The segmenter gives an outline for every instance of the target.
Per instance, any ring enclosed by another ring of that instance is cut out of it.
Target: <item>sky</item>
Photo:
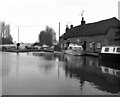
[[[28,43],[33,43],[37,41],[38,41],[38,36],[40,32],[40,31],[44,30],[46,26],[50,26],[51,27],[55,30],[57,38],[58,41],[59,21],[60,23],[60,35],[61,35],[66,32],[65,31],[66,25],[70,26],[71,24],[74,26],[80,25],[81,21],[81,14],[83,10],[85,10],[84,11],[83,15],[86,22],[87,23],[97,22],[98,21],[111,18],[114,17],[118,18],[118,3],[120,0],[0,0],[0,21],[5,21],[6,24],[10,24],[11,34],[13,38],[13,42],[14,41],[18,42],[18,25],[19,27],[19,42]]]

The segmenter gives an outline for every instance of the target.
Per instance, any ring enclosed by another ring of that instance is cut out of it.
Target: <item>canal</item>
[[[2,55],[2,94],[5,95],[118,95],[120,91],[120,70],[119,68],[120,64],[118,63],[107,62],[103,62],[96,57],[78,56],[71,56],[63,54],[43,53],[16,53],[0,52],[0,55]]]

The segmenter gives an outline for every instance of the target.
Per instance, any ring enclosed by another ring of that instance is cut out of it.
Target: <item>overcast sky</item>
[[[11,34],[13,38],[14,41],[17,41],[18,36],[17,38],[18,33],[17,26],[20,26],[20,42],[36,42],[38,39],[38,35],[42,29],[43,30],[44,30],[46,25],[47,25],[53,28],[55,30],[58,40],[58,33],[59,21],[61,24],[61,33],[62,35],[65,31],[66,24],[71,25],[69,24],[73,24],[75,26],[80,24],[81,22],[81,14],[82,10],[84,10],[84,14],[83,15],[86,21],[86,23],[89,23],[98,21],[114,17],[117,17],[118,19],[118,1],[120,0],[0,0],[0,18],[1,22],[3,20],[6,22],[4,23],[9,23],[11,27]]]

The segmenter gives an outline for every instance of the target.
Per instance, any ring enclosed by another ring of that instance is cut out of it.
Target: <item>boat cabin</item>
[[[75,50],[83,50],[83,47],[81,45],[73,44],[69,44],[68,49]]]
[[[82,46],[77,44],[70,43],[68,47],[65,51],[66,54],[73,55],[78,55],[76,56],[80,55],[84,55],[84,51]]]
[[[106,53],[115,54],[120,54],[120,46],[103,46],[101,52],[101,53],[105,53],[108,54]]]

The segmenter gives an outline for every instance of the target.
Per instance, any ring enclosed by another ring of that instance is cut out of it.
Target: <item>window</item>
[[[93,48],[93,43],[91,41],[89,44],[90,49],[91,48]]]
[[[120,48],[117,48],[117,52],[120,52]]]
[[[113,52],[115,52],[115,48],[114,47]]]
[[[96,48],[101,48],[101,45],[99,41],[96,45],[98,47]]]
[[[105,51],[108,52],[109,50],[109,48],[105,48]]]

